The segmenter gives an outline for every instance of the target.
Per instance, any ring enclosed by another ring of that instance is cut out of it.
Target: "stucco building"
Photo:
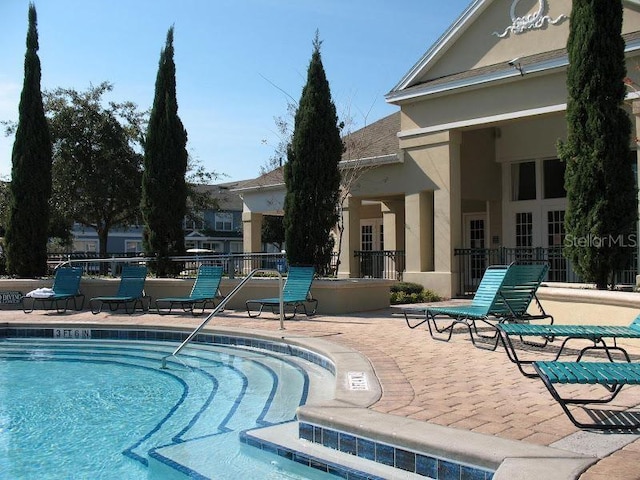
[[[566,76],[568,61],[566,48],[572,4],[571,0],[475,0],[386,95],[386,101],[397,106],[400,112],[379,121],[388,127],[397,124],[393,146],[372,150],[358,157],[370,166],[351,187],[344,210],[346,225],[339,276],[350,277],[358,262],[353,253],[371,238],[381,250],[404,250],[406,258],[403,280],[418,282],[446,296],[454,296],[479,277],[490,259],[482,257],[465,274],[471,278],[462,280],[459,249],[522,248],[560,249],[565,239],[563,223],[566,201],[563,183],[564,166],[557,156],[557,141],[566,138]],[[253,252],[259,243],[260,216],[266,212],[281,213],[284,188],[281,176],[274,172],[274,178],[263,177],[243,187],[244,250]],[[623,36],[626,43],[628,77],[636,84],[640,83],[640,1],[626,0],[624,4]],[[635,130],[630,140],[633,152],[629,161],[638,166],[636,138],[640,138],[640,107],[638,92],[629,88],[628,106]],[[571,267],[561,257],[552,266],[552,280],[564,280]],[[347,168],[354,158],[344,158],[343,167]]]

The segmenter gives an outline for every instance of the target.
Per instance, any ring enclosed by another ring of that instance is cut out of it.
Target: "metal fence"
[[[354,256],[359,259],[359,271],[356,275],[361,278],[377,278],[397,280],[402,280],[403,274],[405,270],[405,252],[396,250],[387,250],[383,251],[355,251]]]
[[[181,277],[195,277],[200,265],[214,265],[223,267],[224,275],[231,277],[248,275],[253,269],[275,269],[282,273],[287,271],[286,253],[240,253],[238,254],[195,254],[170,258],[175,262],[180,262],[179,272]],[[83,267],[85,275],[108,276],[119,276],[122,265],[133,263],[147,263],[155,259],[129,253],[111,254],[106,259],[95,253],[73,253],[71,254],[49,254],[48,259],[49,270],[51,275],[60,264],[67,264]],[[404,251],[356,251],[354,255],[358,260],[359,271],[354,273],[361,278],[401,279],[405,264]],[[333,252],[327,272],[332,276],[338,269],[338,254]]]
[[[222,266],[224,274],[232,278],[236,276],[245,276],[254,269],[274,269],[284,273],[287,269],[285,254],[281,253],[245,253],[241,254],[197,254],[171,257],[172,261],[180,264],[176,271],[180,271],[180,277],[196,277],[199,265],[207,265]],[[83,267],[85,275],[100,275],[115,276],[119,275],[122,265],[134,263],[145,263],[152,262],[154,258],[143,257],[136,254],[111,254],[107,259],[97,254],[89,253],[81,254],[49,254],[48,263],[51,274],[60,264],[65,264]]]
[[[546,248],[542,247],[528,248],[513,248],[501,247],[494,249],[454,249],[454,255],[458,257],[458,264],[460,275],[460,281],[458,295],[471,295],[475,292],[485,270],[490,265],[506,265],[514,262],[543,261],[549,263],[549,270],[546,281],[552,282],[583,283],[583,281],[573,268],[570,261],[564,257],[562,248]],[[615,274],[615,284],[624,286],[636,284],[638,252],[635,250],[629,253],[629,259],[626,267]]]

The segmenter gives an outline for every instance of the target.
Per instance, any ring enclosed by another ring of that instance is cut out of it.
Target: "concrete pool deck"
[[[260,318],[248,318],[245,311],[225,311],[211,321],[207,329],[236,330],[277,337],[296,342],[317,342],[339,352],[341,346],[362,354],[369,361],[364,363],[359,356],[353,368],[345,358],[346,365],[338,368],[361,370],[368,366],[378,380],[380,389],[361,401],[371,406],[355,411],[337,404],[330,409],[310,407],[302,412],[310,422],[316,416],[330,416],[337,426],[350,424],[368,434],[415,444],[460,451],[461,459],[476,458],[481,462],[502,462],[495,479],[571,479],[590,480],[639,479],[638,458],[640,451],[640,437],[632,434],[610,434],[581,431],[571,423],[539,379],[526,379],[509,360],[501,347],[493,352],[473,347],[462,329],[447,343],[434,341],[424,328],[409,329],[400,313],[401,307],[341,316],[319,315],[307,318],[303,315],[285,322],[285,330],[280,330],[279,318],[266,312]],[[48,324],[137,327],[177,327],[188,329],[197,326],[204,318],[185,315],[160,316],[152,313],[130,315],[106,312],[95,315],[85,311],[62,314],[40,311],[26,314],[18,310],[1,310],[0,325],[19,324],[43,325]],[[613,404],[617,407],[634,407],[640,404],[640,389],[631,387],[623,390]],[[636,360],[640,359],[640,342],[622,342]],[[343,386],[337,385],[338,397]]]

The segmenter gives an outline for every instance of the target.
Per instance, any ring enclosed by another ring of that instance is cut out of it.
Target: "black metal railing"
[[[354,256],[359,259],[359,270],[356,275],[361,278],[377,278],[397,280],[402,280],[403,274],[405,270],[405,252],[396,250],[386,250],[382,251],[355,251]]]
[[[285,253],[238,253],[236,254],[194,254],[177,257],[171,257],[172,261],[180,263],[180,267],[175,269],[180,272],[180,277],[195,277],[200,265],[211,265],[222,266],[224,274],[229,277],[244,276],[255,269],[275,269],[284,274],[288,267]],[[115,276],[119,275],[122,265],[134,262],[146,262],[154,260],[135,253],[114,253],[105,258],[96,253],[48,254],[49,274],[53,274],[56,267],[64,263],[82,267],[85,275],[106,275]],[[363,278],[402,279],[405,263],[404,251],[355,251],[354,256],[359,259],[359,270],[355,275]],[[334,252],[331,257],[330,264],[327,270],[328,275],[334,275],[338,267],[338,255]]]
[[[460,274],[460,281],[458,295],[464,296],[471,295],[475,292],[485,270],[490,265],[500,264],[505,265],[515,262],[542,261],[549,263],[549,270],[545,281],[552,282],[583,283],[582,279],[574,270],[569,260],[565,258],[561,247],[546,248],[542,247],[524,248],[515,248],[501,247],[494,249],[454,249],[454,255],[458,257],[458,266]],[[615,285],[636,285],[637,265],[638,257],[637,250],[629,253],[628,265],[622,270],[616,273],[615,280]]]
[[[242,253],[240,254],[196,254],[170,257],[172,261],[180,264],[180,268],[175,269],[180,271],[179,277],[195,277],[200,265],[209,265],[222,266],[224,275],[231,277],[238,276],[244,276],[255,269],[275,269],[283,273],[288,269],[284,253]],[[49,269],[53,272],[57,266],[63,263],[83,267],[85,275],[105,275],[118,276],[123,264],[135,262],[144,262],[153,261],[153,259],[143,257],[138,254],[110,254],[106,258],[94,253],[74,253],[72,254],[48,254],[48,261]]]

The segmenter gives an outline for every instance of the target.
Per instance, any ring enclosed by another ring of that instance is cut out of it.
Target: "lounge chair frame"
[[[577,340],[588,340],[590,344],[582,348],[578,353],[576,361],[580,361],[588,352],[601,351],[605,353],[609,361],[615,361],[612,353],[619,352],[626,362],[631,362],[630,357],[627,350],[617,344],[617,339],[624,338],[640,338],[640,314],[627,326],[581,325],[561,325],[503,324],[497,325],[501,340],[510,361],[516,364],[521,373],[528,377],[537,377],[537,372],[525,370],[522,366],[534,364],[535,359],[529,358],[521,358],[518,354],[512,337],[524,338],[533,336],[541,338],[543,342],[539,344],[529,343],[543,348],[558,337],[565,337],[560,346],[553,361],[559,360],[569,342]]]
[[[135,313],[139,306],[142,312],[148,311],[148,302],[145,308],[144,299],[147,299],[144,292],[144,285],[147,273],[147,266],[139,266],[125,265],[122,269],[120,282],[117,293],[112,296],[101,296],[91,298],[89,302],[92,313],[97,314],[101,312],[104,305],[108,305],[110,311],[117,311],[122,305],[126,313],[131,314]],[[131,305],[131,310],[128,309]]]
[[[625,385],[640,385],[640,363],[583,362],[567,362],[549,361],[541,362],[535,361],[532,366],[552,396],[560,405],[567,416],[576,427],[584,429],[611,430],[635,430],[640,428],[640,415],[633,415],[623,412],[618,412],[610,417],[611,423],[595,422],[587,423],[579,421],[568,406],[571,405],[606,404],[614,400]],[[569,398],[561,395],[556,385],[601,385],[611,394],[605,398]],[[613,421],[620,418],[620,422]]]
[[[408,308],[403,310],[407,325],[412,329],[426,323],[431,337],[437,340],[449,341],[456,325],[462,325],[468,330],[472,344],[495,351],[499,342],[498,332],[494,330],[497,324],[504,322],[517,322],[548,319],[553,324],[553,317],[545,312],[536,295],[537,290],[548,270],[548,264],[514,264],[507,265],[496,265],[488,267],[470,305],[442,307]],[[486,335],[479,332],[478,321],[492,328],[494,334]],[[420,321],[412,325],[408,316],[417,314],[425,317]],[[540,313],[534,315],[528,312],[529,306],[534,301]],[[476,342],[476,337],[491,340],[480,344]],[[449,323],[445,326],[438,325],[438,320],[445,320]]]
[[[222,296],[219,289],[224,269],[220,266],[201,265],[189,295],[184,297],[169,297],[159,298],[155,300],[157,312],[162,315],[171,314],[172,310],[174,306],[179,306],[183,313],[190,313],[195,316],[203,314],[207,306],[216,307],[216,298],[221,298]],[[197,306],[200,311],[195,311]]]
[[[51,310],[55,309],[57,313],[65,313],[69,307],[69,302],[73,300],[73,306],[74,310],[79,311],[84,308],[85,295],[80,292],[80,281],[83,273],[83,269],[79,267],[61,267],[56,270],[52,287],[53,295],[46,297],[29,297],[25,296],[21,298],[24,313],[31,313],[40,303],[45,310]]]
[[[292,308],[288,316],[286,310],[283,314],[285,319],[293,319],[301,307],[307,318],[316,314],[318,304],[318,300],[313,298],[310,290],[315,274],[315,269],[312,267],[290,266],[283,289],[283,308]],[[278,296],[270,298],[252,299],[246,301],[246,307],[249,317],[254,318],[260,316],[266,306],[275,314],[279,313],[280,300]],[[307,304],[310,304],[310,310],[307,309]],[[257,310],[256,314],[251,313]]]

